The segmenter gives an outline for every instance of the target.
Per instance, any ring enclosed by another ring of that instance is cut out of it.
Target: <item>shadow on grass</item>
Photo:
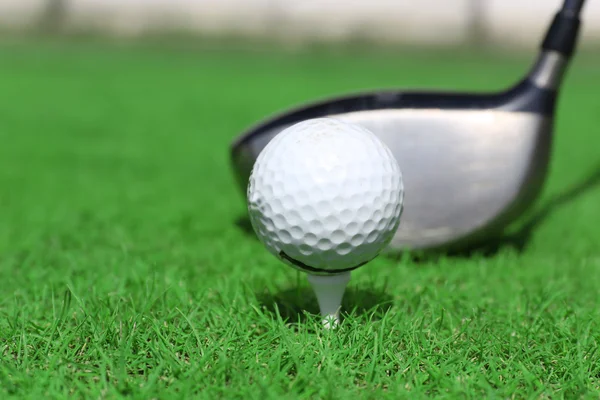
[[[237,227],[239,229],[245,234],[257,239],[256,235],[253,229],[252,225],[248,216],[244,215],[239,217],[235,220],[235,224]]]
[[[282,320],[289,323],[305,323],[308,318],[308,314],[319,315],[319,307],[315,295],[310,287],[302,286],[298,288],[294,287],[282,290],[276,293],[260,293],[256,294],[259,303],[266,312],[276,317],[281,317]],[[344,296],[342,302],[341,314],[343,318],[350,314],[355,316],[366,315],[370,315],[375,319],[381,318],[392,306],[392,297],[386,294],[384,288],[379,289],[373,288],[359,288],[349,287]]]
[[[485,242],[476,244],[460,251],[448,253],[412,254],[411,258],[416,261],[425,260],[429,260],[441,255],[459,258],[472,257],[476,255],[486,257],[494,257],[501,249],[510,248],[522,253],[527,247],[533,233],[538,226],[550,215],[557,209],[566,205],[600,184],[600,163],[592,171],[587,178],[556,195],[524,221],[520,228],[516,232],[500,234],[497,238],[488,240]],[[241,216],[235,222],[236,226],[245,233],[255,238],[256,237],[249,219],[247,216]],[[386,257],[397,258],[402,256],[396,255],[386,255]]]

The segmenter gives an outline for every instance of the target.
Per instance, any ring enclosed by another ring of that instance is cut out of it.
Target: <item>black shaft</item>
[[[579,14],[584,4],[584,0],[565,0],[562,9],[556,14],[550,27],[542,44],[542,49],[546,51],[554,51],[560,53],[566,58],[570,58],[575,50],[579,32],[580,21]]]
[[[565,12],[571,12],[575,14],[575,15],[579,15],[584,4],[585,0],[565,0],[563,6],[562,10]]]

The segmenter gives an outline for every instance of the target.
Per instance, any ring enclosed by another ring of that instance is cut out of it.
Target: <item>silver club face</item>
[[[398,161],[404,178],[405,188],[404,210],[399,228],[387,251],[461,247],[498,233],[528,207],[537,196],[545,179],[551,147],[552,119],[538,114],[499,110],[388,109],[353,112],[329,116],[360,124],[373,132],[390,147]],[[253,162],[264,147],[273,137],[288,126],[279,126],[274,130],[265,132],[242,148],[237,162],[238,180],[244,191]]]

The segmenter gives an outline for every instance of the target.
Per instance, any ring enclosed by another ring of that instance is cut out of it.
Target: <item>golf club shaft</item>
[[[585,0],[565,0],[562,11],[567,12],[572,12],[576,15],[580,14],[582,8],[584,4]]]
[[[543,51],[552,51],[557,52],[569,59],[575,50],[578,37],[580,22],[579,15],[583,6],[584,0],[565,0],[562,9],[556,14],[552,23],[546,35],[542,44]]]
[[[579,33],[580,21],[579,16],[585,0],[565,0],[562,7],[556,14],[541,45],[542,52],[540,54],[528,76],[529,80],[536,86],[540,88],[552,91],[556,91],[562,82],[567,65],[575,50]]]

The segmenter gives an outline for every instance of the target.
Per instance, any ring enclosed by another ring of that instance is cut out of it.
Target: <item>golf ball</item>
[[[292,267],[317,275],[327,275],[353,270],[375,258],[390,242],[398,228],[402,211],[404,190],[400,168],[390,149],[371,132],[359,125],[331,118],[317,118],[298,123],[282,131],[272,139],[258,156],[250,176],[247,192],[248,209],[251,223],[257,236],[270,252]]]

